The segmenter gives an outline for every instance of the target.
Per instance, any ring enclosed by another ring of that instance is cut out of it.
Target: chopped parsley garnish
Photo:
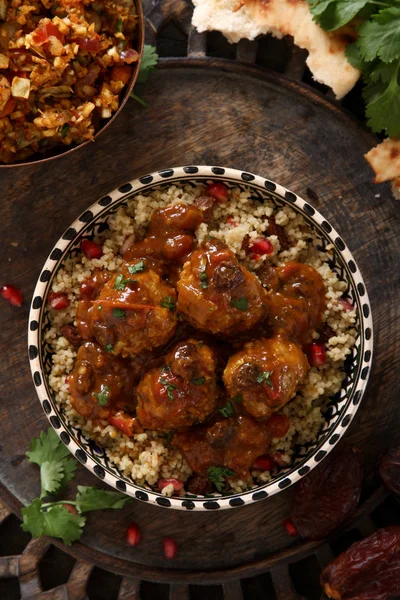
[[[240,394],[236,395],[236,396],[232,398],[232,402],[239,403],[243,402],[243,398],[242,394]]]
[[[116,31],[117,33],[121,33],[122,31],[122,18],[118,18],[116,24]]]
[[[206,260],[203,259],[200,266],[199,273],[198,277],[200,282],[200,287],[205,290],[208,286],[208,278],[206,273],[206,269],[207,265]]]
[[[136,280],[128,278],[129,279],[124,278],[123,274],[119,274],[115,281],[114,288],[115,289],[120,290],[124,290],[127,284],[132,283],[136,283]]]
[[[176,302],[174,298],[170,296],[165,296],[160,303],[161,306],[168,309],[172,312],[174,312],[176,308]]]
[[[206,379],[204,376],[200,376],[202,377],[195,378],[191,380],[194,385],[203,385],[205,383]]]
[[[124,495],[115,491],[102,490],[92,487],[78,486],[75,500],[67,500],[53,499],[49,501],[45,500],[46,496],[57,494],[74,477],[77,464],[52,428],[45,432],[41,432],[40,437],[32,439],[27,456],[30,462],[37,464],[40,468],[41,492],[40,497],[34,499],[29,505],[22,509],[23,522],[21,526],[23,530],[31,533],[36,538],[46,535],[62,539],[65,544],[69,545],[81,537],[86,520],[82,513],[100,509],[118,509],[123,507],[129,499]],[[75,507],[78,514],[74,514],[68,510],[67,506]]]
[[[64,123],[60,128],[59,130],[60,136],[64,138],[68,133],[71,127],[68,123]]]
[[[104,350],[108,352],[112,352],[113,350],[113,346],[112,344],[108,344],[104,346]]]
[[[263,371],[261,374],[256,377],[256,383],[262,384],[260,383],[265,383],[270,387],[272,388],[273,386],[272,381],[271,383],[270,376],[272,375],[273,371]]]
[[[94,396],[97,397],[98,403],[101,406],[107,406],[110,395],[110,390],[109,386],[102,384],[101,387],[101,391],[98,393],[93,393]]]
[[[229,417],[234,415],[235,414],[235,410],[233,404],[231,400],[229,400],[225,406],[218,409],[219,412],[225,417]]]
[[[213,466],[208,468],[208,475],[209,479],[214,485],[219,492],[221,492],[225,485],[225,478],[234,475],[233,471],[225,467],[219,467]]]
[[[235,414],[234,403],[240,403],[244,400],[242,394],[238,394],[238,395],[229,400],[226,405],[218,409],[219,412],[225,417],[229,417],[234,415]]]
[[[146,269],[145,262],[142,260],[140,261],[134,265],[129,265],[128,268],[129,273],[133,274],[141,272],[142,272]]]
[[[231,301],[231,306],[232,306],[241,311],[246,312],[248,308],[248,301],[245,297],[242,297],[238,298],[233,298]]]
[[[167,395],[170,400],[174,400],[173,390],[177,389],[177,385],[176,387],[175,385],[170,383],[169,381],[164,378],[160,378],[160,383],[165,387],[167,394]]]
[[[116,318],[125,318],[125,310],[118,308],[114,308],[113,311],[113,317]]]

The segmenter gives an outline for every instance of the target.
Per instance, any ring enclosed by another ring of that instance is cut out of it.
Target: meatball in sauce
[[[178,293],[178,309],[185,319],[197,329],[214,334],[225,336],[235,336],[252,328],[266,316],[266,293],[257,278],[239,263],[234,253],[226,246],[216,239],[210,239],[203,244],[200,249],[193,252],[185,264],[180,278],[177,285]]]
[[[166,431],[203,422],[209,415],[215,411],[217,405],[218,391],[216,381],[216,358],[212,350],[202,342],[190,339],[176,345],[165,357],[163,365],[147,372],[142,379],[137,389],[138,404],[137,409],[137,417],[143,427],[160,431]]]
[[[275,412],[284,406],[295,394],[297,388],[307,373],[309,368],[306,356],[297,345],[281,337],[251,341],[244,346],[243,350],[231,356],[224,371],[223,377],[224,383],[230,397],[240,397],[240,409],[256,419],[268,419]]]
[[[79,301],[77,311],[77,330],[84,339],[95,340],[103,346],[111,347],[114,355],[131,356],[163,346],[170,340],[175,331],[177,323],[176,310],[176,290],[162,281],[158,274],[146,267],[146,261],[142,260],[125,264],[105,283],[96,297]]]

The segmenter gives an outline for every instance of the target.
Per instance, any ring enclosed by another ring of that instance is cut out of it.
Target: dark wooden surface
[[[150,104],[145,110],[131,100],[119,119],[96,143],[46,165],[0,171],[2,217],[0,223],[1,281],[15,284],[23,290],[26,304],[19,310],[2,303],[0,318],[1,343],[0,458],[0,493],[15,511],[39,493],[38,472],[24,457],[30,438],[48,425],[32,387],[26,352],[26,331],[29,302],[39,270],[53,244],[77,214],[101,196],[129,179],[156,169],[189,163],[226,165],[251,171],[277,181],[306,198],[309,187],[319,196],[314,203],[339,230],[359,263],[371,297],[376,337],[374,366],[367,394],[346,437],[364,451],[369,475],[380,453],[399,436],[398,361],[400,346],[400,316],[398,268],[400,261],[400,205],[391,199],[387,186],[375,186],[362,154],[374,144],[374,140],[349,116],[312,91],[272,74],[215,60],[205,68],[193,60],[184,66],[178,61],[166,61],[140,93]],[[261,571],[290,547],[295,554],[302,549],[299,543],[286,536],[281,521],[288,515],[293,491],[289,489],[270,499],[248,507],[208,514],[175,512],[137,502],[122,511],[90,515],[82,542],[72,549],[73,554],[124,575],[156,580],[196,579],[201,582],[246,576]],[[124,544],[124,530],[132,519],[141,525],[144,540],[136,550]],[[170,535],[178,540],[180,553],[173,563],[162,559],[161,538]],[[99,481],[79,466],[78,482],[96,485]]]

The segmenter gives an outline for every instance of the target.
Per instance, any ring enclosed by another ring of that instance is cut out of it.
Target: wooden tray
[[[149,104],[146,109],[131,100],[119,119],[96,143],[48,165],[9,169],[1,172],[2,215],[0,229],[2,280],[18,285],[24,292],[26,302],[21,310],[2,304],[0,322],[2,342],[0,432],[0,495],[16,513],[39,493],[38,470],[24,458],[31,437],[48,426],[32,386],[26,352],[26,331],[29,300],[42,265],[52,245],[72,221],[90,203],[131,178],[165,167],[192,163],[224,165],[251,171],[276,181],[309,199],[337,228],[353,252],[366,281],[371,300],[376,334],[374,365],[367,393],[346,438],[365,452],[367,476],[366,506],[357,513],[360,517],[382,496],[370,494],[376,487],[372,474],[378,455],[399,436],[400,409],[396,367],[400,349],[400,304],[398,300],[398,266],[400,262],[400,205],[391,200],[388,187],[371,184],[372,174],[362,156],[376,141],[353,118],[314,91],[275,74],[221,60],[209,60],[207,69],[197,59],[165,60],[140,94]],[[315,544],[304,544],[287,536],[281,524],[289,513],[294,490],[290,489],[255,505],[211,514],[184,513],[161,509],[137,502],[122,511],[91,514],[83,539],[66,551],[78,557],[127,576],[156,581],[214,582],[245,577],[264,571],[281,559],[292,560],[315,550]],[[128,548],[124,541],[125,528],[133,520],[140,524],[144,539],[137,549]],[[162,556],[161,539],[167,535],[178,539],[180,551],[176,560],[167,562]],[[78,468],[78,483],[99,484],[82,466]]]

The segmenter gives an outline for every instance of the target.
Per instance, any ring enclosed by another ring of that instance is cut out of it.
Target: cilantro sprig
[[[130,284],[136,283],[135,279],[128,278],[124,278],[123,274],[119,274],[116,279],[114,285],[114,289],[121,291],[121,290],[125,290],[125,287]]]
[[[73,479],[77,465],[76,461],[71,457],[69,451],[60,441],[54,430],[50,428],[47,432],[41,432],[40,437],[32,439],[27,456],[29,461],[40,466],[41,494],[22,510],[23,522],[21,526],[23,530],[31,533],[35,539],[44,535],[60,538],[67,546],[81,537],[87,519],[81,514],[94,510],[122,508],[130,499],[119,492],[104,490],[86,486],[78,486],[78,491],[75,500],[67,500],[51,499],[54,495],[59,493],[66,484]]]
[[[308,0],[315,21],[326,31],[333,31],[347,24],[356,17],[359,22],[357,40],[346,48],[346,54],[349,61],[354,67],[361,70],[365,84],[363,95],[366,102],[366,113],[368,124],[374,133],[385,131],[389,137],[400,137],[400,91],[399,78],[400,56],[400,0]]]
[[[262,371],[256,378],[256,383],[266,383],[269,387],[273,387],[272,380],[271,382],[270,376],[272,375],[273,371]]]
[[[225,478],[234,475],[233,471],[226,467],[211,466],[208,470],[208,478],[214,485],[219,492],[221,492],[225,486]]]
[[[142,84],[146,82],[151,72],[154,71],[159,59],[155,46],[149,45],[144,45],[143,53],[138,76],[137,83]],[[147,106],[147,103],[133,92],[132,91],[131,97],[144,106]]]

